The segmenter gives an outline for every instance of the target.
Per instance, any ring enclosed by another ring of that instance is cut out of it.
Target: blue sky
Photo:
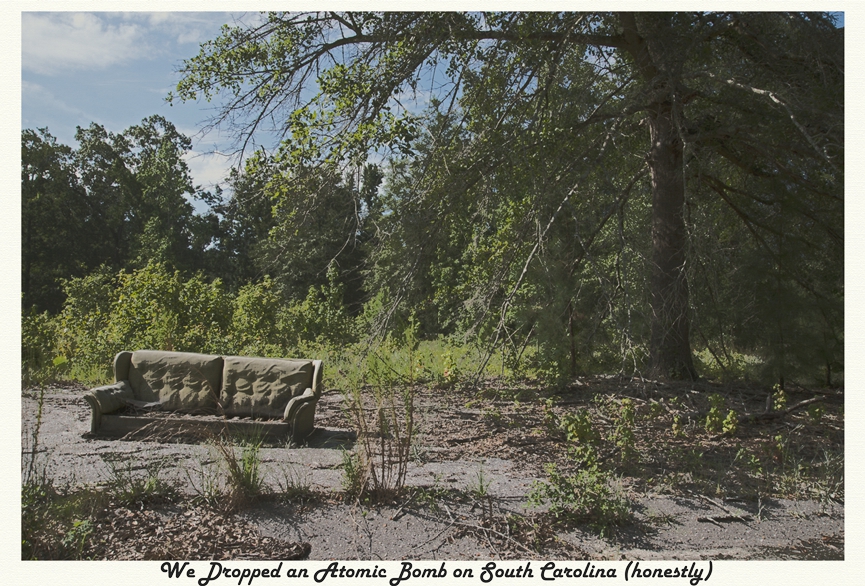
[[[194,147],[188,158],[194,181],[206,189],[222,179],[230,163],[225,157],[206,153],[220,150],[222,140],[215,132],[203,137],[200,131],[201,123],[210,115],[213,105],[189,103],[169,106],[164,99],[180,79],[176,71],[183,59],[197,55],[200,42],[217,37],[221,25],[233,23],[237,18],[256,19],[256,13],[209,13],[205,12],[141,13],[23,12],[22,17],[22,128],[47,128],[60,142],[73,146],[76,126],[85,127],[95,121],[111,132],[120,132],[152,114],[159,114],[174,123],[179,130],[193,139]]]
[[[195,183],[207,189],[222,181],[233,160],[215,153],[226,148],[227,140],[215,132],[203,136],[201,126],[212,112],[213,103],[167,105],[165,98],[180,78],[176,72],[183,59],[197,55],[200,42],[217,37],[222,24],[232,24],[238,19],[249,22],[259,18],[259,13],[197,12],[23,12],[21,18],[21,68],[22,128],[47,128],[62,143],[74,146],[75,128],[97,122],[113,132],[120,132],[152,114],[160,114],[175,124],[180,131],[193,139],[194,146],[187,158]]]

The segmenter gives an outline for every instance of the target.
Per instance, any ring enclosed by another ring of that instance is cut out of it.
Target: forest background
[[[229,30],[185,64],[175,101],[228,95],[218,118],[252,154],[230,178],[228,191],[196,188],[183,156],[192,145],[165,117],[153,116],[117,135],[95,123],[76,132],[77,147],[59,144],[46,128],[22,133],[22,335],[25,376],[43,376],[58,369],[97,379],[117,350],[134,347],[274,355],[329,352],[388,336],[399,341],[408,327],[434,345],[429,369],[479,375],[486,369],[557,385],[578,374],[603,372],[680,378],[713,377],[834,384],[843,369],[843,36],[828,15],[789,18],[686,14],[678,20],[547,14],[476,15],[458,14],[374,18],[351,26],[334,18],[306,23],[278,14],[254,27]],[[320,78],[317,96],[305,84],[312,69],[293,68],[286,60],[327,56],[332,35],[341,34],[346,47],[364,26],[382,38],[371,50],[337,58]],[[673,200],[659,201],[660,154],[645,151],[648,134],[664,131],[678,161]],[[272,118],[283,139],[276,150],[253,147],[261,132],[254,113]],[[400,108],[403,95],[424,93],[427,81],[434,91],[424,112]],[[275,85],[261,76],[278,65],[288,76]],[[413,51],[392,39],[397,32],[422,43]],[[583,26],[585,38],[567,38],[567,28]],[[649,48],[652,63],[641,63],[639,42]],[[797,53],[775,61],[771,51],[793,51]],[[450,28],[450,41],[429,33]],[[712,51],[739,51],[726,61]],[[642,38],[627,46],[628,29]]]

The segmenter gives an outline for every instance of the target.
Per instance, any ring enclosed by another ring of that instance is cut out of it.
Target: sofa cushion
[[[226,356],[224,360],[222,393],[220,398],[225,414],[235,416],[253,416],[273,418],[282,418],[289,400],[299,395],[312,386],[313,362],[306,360],[292,360],[269,358]]]
[[[137,400],[148,402],[159,401],[165,410],[190,411],[216,411],[222,373],[223,357],[203,354],[141,350],[132,354],[129,371],[129,381]]]

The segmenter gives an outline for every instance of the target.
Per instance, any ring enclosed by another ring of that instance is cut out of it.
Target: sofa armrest
[[[312,384],[311,389],[315,396],[320,397],[323,391],[322,379],[323,365],[321,360],[312,360],[313,367]]]
[[[122,351],[116,355],[113,363],[113,367],[115,379],[115,382],[128,381],[131,363],[132,352],[128,351]]]
[[[311,433],[314,427],[314,416],[315,406],[318,401],[319,397],[311,388],[307,388],[304,393],[291,399],[286,406],[283,419],[288,423],[292,425],[292,435],[294,439],[300,439]]]
[[[91,433],[97,433],[101,421],[101,416],[118,410],[125,406],[128,400],[134,399],[134,394],[128,382],[124,380],[110,385],[94,388],[84,395],[85,400],[91,408]]]

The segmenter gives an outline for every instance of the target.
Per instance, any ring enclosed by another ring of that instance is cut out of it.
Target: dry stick
[[[725,522],[731,522],[736,521],[746,523],[754,518],[750,515],[738,515],[730,514],[732,515],[719,516],[697,517],[697,522],[709,522],[721,527],[720,523]]]
[[[416,491],[407,499],[405,503],[402,504],[396,512],[391,518],[392,521],[396,521],[401,515],[404,509],[414,500],[415,496],[419,493]]]
[[[804,400],[782,411],[771,411],[762,413],[748,414],[742,416],[738,418],[738,423],[749,423],[755,421],[769,421],[782,418],[792,412],[801,408],[818,402],[822,402],[825,398],[824,396],[817,396],[810,399]]]
[[[534,555],[538,552],[535,552],[516,541],[505,534],[490,528],[486,528],[476,525],[454,521],[453,524],[464,528],[479,531],[492,533],[502,538],[516,546],[520,549],[530,554]],[[487,538],[489,541],[489,537],[487,534]]]
[[[694,493],[689,491],[689,494],[705,501],[719,508],[728,514],[732,514],[731,511],[716,501],[710,498],[703,495]]]
[[[437,539],[442,535],[453,527],[456,522],[453,521],[448,525],[441,531],[435,535],[424,542],[413,547],[412,549],[417,549]]]
[[[737,419],[738,424],[746,424],[760,421],[767,422],[782,418],[794,411],[815,403],[824,401],[825,397],[821,395],[800,402],[784,410],[776,411],[767,411],[759,413],[744,414]],[[708,416],[708,411],[694,411],[681,414],[682,417],[691,420],[698,420]],[[729,432],[725,432],[715,437],[722,437],[729,434]]]

